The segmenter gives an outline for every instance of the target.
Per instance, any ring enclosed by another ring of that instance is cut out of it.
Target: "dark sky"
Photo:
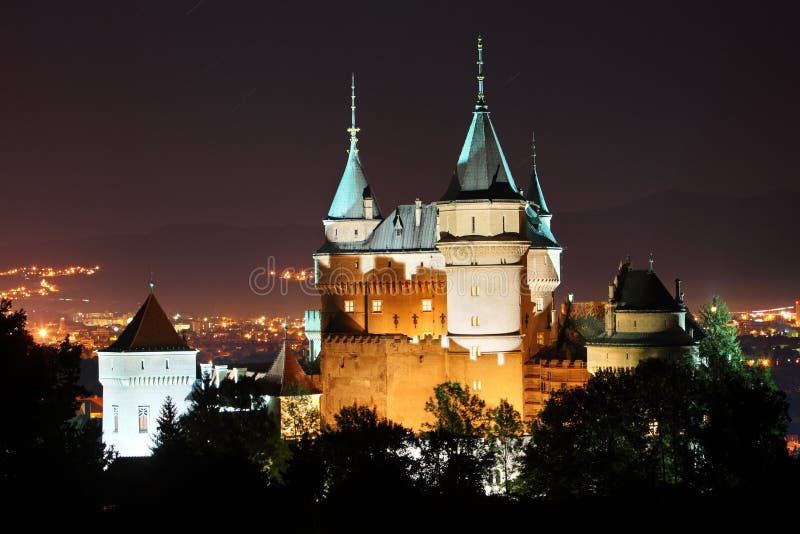
[[[228,223],[238,225],[321,224],[346,160],[350,72],[356,71],[361,154],[374,192],[385,214],[397,203],[437,199],[445,190],[466,133],[475,99],[475,39],[479,32],[485,37],[486,93],[493,120],[517,183],[524,188],[528,180],[531,131],[535,128],[542,185],[551,210],[560,213],[618,205],[659,191],[723,192],[746,197],[774,187],[798,190],[797,154],[800,101],[799,7],[770,2],[534,2],[437,5],[427,2],[292,2],[288,3],[191,0],[184,2],[23,2],[3,5],[0,20],[0,165],[4,218],[16,232],[0,242],[148,231],[173,222]],[[0,263],[17,263],[12,247],[5,247]]]

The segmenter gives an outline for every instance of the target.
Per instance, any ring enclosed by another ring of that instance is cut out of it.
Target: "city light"
[[[46,328],[43,328],[39,329],[38,333],[41,339],[44,340],[47,338],[48,332]]]

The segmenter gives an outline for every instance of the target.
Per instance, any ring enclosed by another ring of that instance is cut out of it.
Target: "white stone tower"
[[[187,399],[196,380],[196,350],[190,349],[175,329],[155,297],[151,282],[151,292],[136,314],[116,341],[106,349],[98,352],[99,368],[99,379],[103,387],[103,439],[107,446],[113,446],[120,456],[150,456],[156,428],[156,421],[167,396],[171,397],[181,415],[188,407]]]

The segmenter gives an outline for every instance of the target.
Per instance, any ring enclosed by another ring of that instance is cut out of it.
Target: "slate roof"
[[[155,294],[151,292],[131,321],[113,344],[105,350],[109,352],[149,352],[172,351],[187,351],[192,350],[178,333],[157,300]]]
[[[304,371],[298,362],[295,354],[284,341],[282,348],[264,379],[266,394],[273,396],[297,395],[301,389],[306,394],[312,394],[321,393],[317,387],[313,384],[312,380]]]
[[[326,242],[316,253],[332,253],[351,252],[355,253],[370,252],[436,251],[436,244],[437,238],[436,231],[437,217],[435,204],[425,204],[421,206],[421,217],[419,226],[415,226],[415,204],[399,206],[386,217],[375,229],[366,241],[358,242],[342,242],[338,243]]]
[[[475,111],[458,161],[455,174],[447,191],[441,200],[483,199],[498,199],[521,198],[520,194],[509,168],[488,113],[484,108]]]
[[[361,219],[365,218],[363,199],[371,194],[365,173],[355,143],[352,143],[346,165],[328,213],[328,219]],[[380,218],[380,213],[377,203],[373,198],[372,218]]]
[[[653,270],[636,270],[631,268],[629,263],[624,263],[621,268],[616,279],[615,300],[617,304],[616,311],[630,310],[635,311],[683,311],[686,307],[677,302],[674,297],[664,286]]]

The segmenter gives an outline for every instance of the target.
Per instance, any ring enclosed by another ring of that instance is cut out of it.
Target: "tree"
[[[426,402],[425,410],[433,415],[435,421],[425,425],[426,430],[421,437],[421,458],[420,481],[427,490],[441,495],[458,496],[475,496],[484,494],[484,486],[489,478],[493,458],[484,441],[486,433],[487,421],[485,402],[476,395],[469,393],[461,384],[454,382],[445,382],[434,387],[434,395]]]
[[[98,486],[103,470],[114,456],[106,452],[101,440],[101,429],[97,421],[83,421],[75,415],[78,407],[77,397],[85,394],[85,390],[78,385],[81,351],[81,347],[66,340],[56,348],[36,344],[26,329],[26,313],[22,310],[13,311],[11,301],[0,299],[0,358],[5,376],[9,377],[0,390],[0,398],[7,409],[3,420],[8,431],[0,433],[0,484],[5,495],[24,500],[35,498],[77,505],[97,502]]]
[[[288,459],[288,448],[280,437],[280,429],[254,385],[252,379],[240,379],[237,383],[229,379],[221,381],[219,387],[214,386],[209,376],[204,376],[202,381],[195,385],[190,396],[190,408],[179,420],[180,430],[191,453],[208,465],[217,465],[220,469],[227,463],[226,472],[232,475],[239,468],[239,478],[256,490],[281,481]]]
[[[783,478],[788,459],[784,438],[787,422],[787,402],[762,369],[745,365],[734,333],[729,326],[730,315],[723,301],[716,297],[701,309],[707,333],[700,346],[700,366],[688,358],[647,358],[632,370],[605,370],[595,373],[584,388],[555,392],[533,425],[531,441],[525,449],[521,478],[526,494],[533,497],[640,496],[657,494],[706,495],[743,495],[769,487]]]
[[[376,499],[393,502],[406,499],[413,493],[413,455],[418,446],[413,431],[378,415],[376,409],[353,405],[344,408],[334,416],[335,426],[324,431],[318,441],[325,452],[326,466],[325,465],[327,496],[334,500],[345,500],[349,497],[356,496],[372,501]]]
[[[740,369],[744,367],[744,357],[737,336],[737,329],[732,323],[733,316],[729,311],[727,304],[718,295],[714,295],[710,302],[703,304],[699,309],[700,321],[705,331],[705,337],[700,341],[699,352],[700,360],[709,370],[713,374],[718,372],[723,373],[733,369]]]
[[[706,485],[717,491],[747,491],[766,478],[774,477],[775,472],[784,471],[787,458],[785,437],[789,420],[786,396],[775,385],[767,367],[747,365],[736,335],[736,328],[731,323],[732,317],[724,300],[716,296],[701,307],[700,315],[706,336],[700,343],[701,370],[704,374],[703,386],[705,403],[704,423],[700,436],[704,452],[703,474]]]
[[[288,386],[281,397],[276,397],[271,400],[279,406],[281,433],[284,438],[295,439],[300,439],[305,436],[313,437],[319,434],[321,421],[320,411],[309,392],[299,386]]]
[[[154,444],[152,448],[154,452],[174,448],[182,438],[178,421],[179,420],[176,406],[171,396],[167,396],[160,412],[157,422],[157,430],[153,440]]]
[[[511,487],[510,472],[523,446],[522,437],[526,428],[520,415],[506,399],[501,399],[498,407],[488,410],[488,417],[489,421],[487,430],[490,446],[496,461],[502,470],[505,492],[509,496]]]

